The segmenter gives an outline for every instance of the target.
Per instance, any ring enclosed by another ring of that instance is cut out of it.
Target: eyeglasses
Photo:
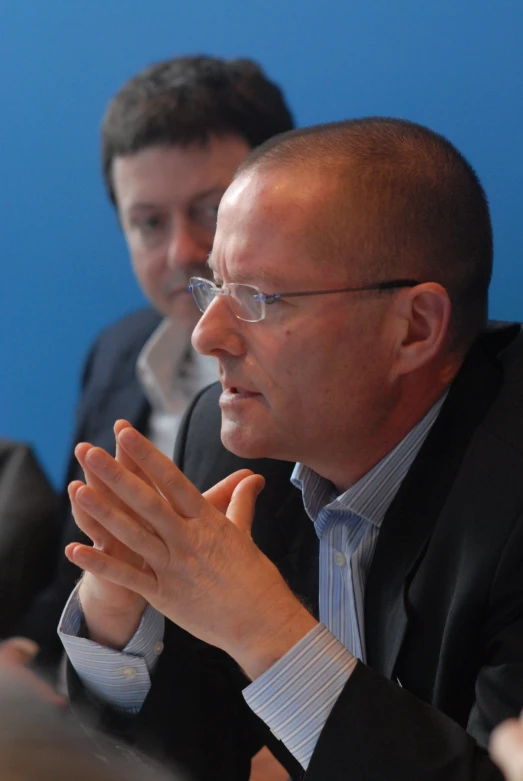
[[[227,286],[217,286],[210,280],[198,277],[191,277],[188,289],[192,293],[197,306],[202,313],[206,311],[214,299],[218,296],[229,296],[230,304],[233,313],[238,319],[248,322],[257,322],[263,320],[266,315],[266,307],[286,298],[333,294],[334,293],[350,293],[372,291],[386,291],[415,286],[422,283],[411,279],[400,279],[380,282],[365,286],[326,290],[321,290],[265,294],[256,286],[240,283],[232,283]]]

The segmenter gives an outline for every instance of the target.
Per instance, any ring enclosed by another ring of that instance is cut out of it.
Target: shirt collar
[[[144,345],[138,357],[136,368],[138,380],[146,397],[153,409],[173,413],[179,413],[181,408],[185,407],[198,390],[216,381],[218,376],[217,362],[215,358],[198,354],[192,347],[190,341],[192,330],[180,323],[164,318]]]
[[[337,495],[333,484],[302,463],[297,463],[291,476],[291,482],[302,491],[305,510],[314,522],[320,510],[325,506],[329,509],[345,510],[353,513],[379,527],[402,482],[427,436],[439,413],[447,394],[446,392],[396,446],[367,473],[341,495]]]

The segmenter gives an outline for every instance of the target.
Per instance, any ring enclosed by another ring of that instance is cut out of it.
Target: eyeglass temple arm
[[[315,291],[295,292],[290,292],[271,294],[260,294],[259,299],[265,301],[266,304],[272,304],[283,298],[311,296],[348,292],[363,292],[375,290],[385,290],[396,289],[406,287],[413,287],[421,284],[419,281],[410,279],[400,279],[377,283],[370,285],[358,287],[352,287],[340,289],[319,290]]]

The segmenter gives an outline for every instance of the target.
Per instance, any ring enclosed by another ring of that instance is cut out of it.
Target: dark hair
[[[102,166],[107,189],[112,202],[116,204],[112,178],[112,161],[116,156],[131,154],[152,145],[174,145],[187,146],[193,143],[204,143],[212,136],[236,135],[241,137],[253,148],[277,134],[294,128],[293,118],[279,87],[267,77],[259,65],[248,59],[221,59],[207,56],[175,57],[151,66],[128,81],[111,101],[102,122]]]
[[[331,188],[318,204],[317,219],[311,222],[307,239],[336,260],[354,261],[367,277],[372,273],[374,282],[391,276],[438,282],[447,290],[452,303],[450,334],[452,346],[463,351],[486,324],[489,285],[492,272],[493,250],[492,228],[486,196],[473,167],[446,138],[422,126],[405,120],[372,117],[334,123],[293,131],[263,144],[242,163],[237,174],[249,169],[274,165],[281,168],[287,165],[323,172]]]

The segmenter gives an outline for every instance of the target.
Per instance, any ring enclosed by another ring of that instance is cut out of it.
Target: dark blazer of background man
[[[102,124],[101,155],[106,187],[124,233],[137,280],[154,308],[140,310],[112,325],[94,342],[85,365],[73,444],[87,440],[114,452],[113,423],[123,416],[155,441],[154,415],[160,418],[164,433],[160,447],[171,456],[181,415],[194,393],[217,378],[213,359],[207,359],[207,368],[198,375],[194,370],[199,359],[190,347],[190,334],[199,316],[187,288],[190,275],[207,276],[206,261],[212,245],[219,201],[243,158],[254,147],[274,135],[293,128],[293,119],[280,89],[252,60],[202,56],[174,58],[148,67],[125,84],[110,103]],[[64,496],[59,520],[64,542],[59,546],[57,569],[52,585],[39,596],[30,612],[19,622],[16,631],[37,641],[41,646],[40,663],[53,666],[62,650],[56,634],[58,618],[79,572],[63,556],[64,543],[80,537],[71,515],[68,499]],[[170,372],[175,401],[165,401],[136,368],[145,344],[169,318],[172,326],[154,360]],[[67,482],[82,475],[72,452],[67,473]],[[172,358],[173,342],[179,355],[177,362]]]
[[[0,592],[4,597],[0,603],[0,632],[5,634],[11,632],[22,611],[26,610],[35,591],[48,583],[53,575],[52,562],[60,537],[57,513],[58,498],[41,468],[30,446],[24,443],[0,438]]]
[[[251,459],[269,456],[301,461],[335,486],[353,484],[384,457],[439,399],[444,404],[384,517],[367,578],[363,603],[367,664],[356,661],[320,732],[304,777],[313,781],[332,779],[483,781],[501,778],[485,750],[491,728],[520,709],[523,701],[523,348],[519,325],[484,334],[492,259],[492,238],[487,202],[473,170],[446,140],[415,124],[377,118],[335,124],[289,133],[252,153],[223,199],[211,262],[217,281],[226,287],[239,279],[269,294],[263,311],[259,292],[246,309],[216,288],[192,338],[197,349],[218,357],[223,378],[221,440],[235,455],[226,456],[218,440],[218,387],[206,390],[191,408],[180,435],[177,458],[182,469],[202,490]],[[252,463],[268,480],[256,508],[253,535],[259,549],[204,503],[188,520],[178,508],[188,506],[190,490],[147,444],[125,439],[153,482],[176,487],[169,510],[162,502],[162,524],[148,516],[169,555],[156,560],[153,533],[126,535],[154,491],[136,480],[124,493],[131,516],[119,528],[127,543],[147,559],[151,572],[131,564],[124,579],[117,549],[111,559],[90,548],[71,547],[67,554],[90,570],[79,590],[88,634],[92,614],[99,628],[108,605],[91,599],[100,587],[96,563],[103,563],[103,577],[121,584],[118,597],[138,591],[175,623],[166,623],[164,652],[152,676],[150,693],[136,718],[125,718],[91,697],[71,673],[72,696],[92,709],[102,723],[138,745],[183,762],[198,779],[247,779],[249,758],[264,741],[276,754],[278,738],[243,703],[241,666],[251,678],[270,677],[274,661],[284,659],[308,634],[318,612],[318,539],[298,493],[264,463]],[[94,470],[120,499],[96,490],[73,489],[73,507],[79,524],[91,528],[90,514],[109,527],[116,506],[119,513],[128,474],[124,465],[106,457],[107,468]],[[201,589],[201,548],[219,564],[213,589]],[[280,743],[280,758],[296,775],[296,765]],[[80,495],[97,497],[89,513]],[[340,291],[327,300],[310,292]],[[300,301],[284,291],[310,293]],[[188,584],[182,603],[178,595],[181,582]],[[276,563],[282,579],[262,555]],[[186,611],[195,599],[199,610]]]

